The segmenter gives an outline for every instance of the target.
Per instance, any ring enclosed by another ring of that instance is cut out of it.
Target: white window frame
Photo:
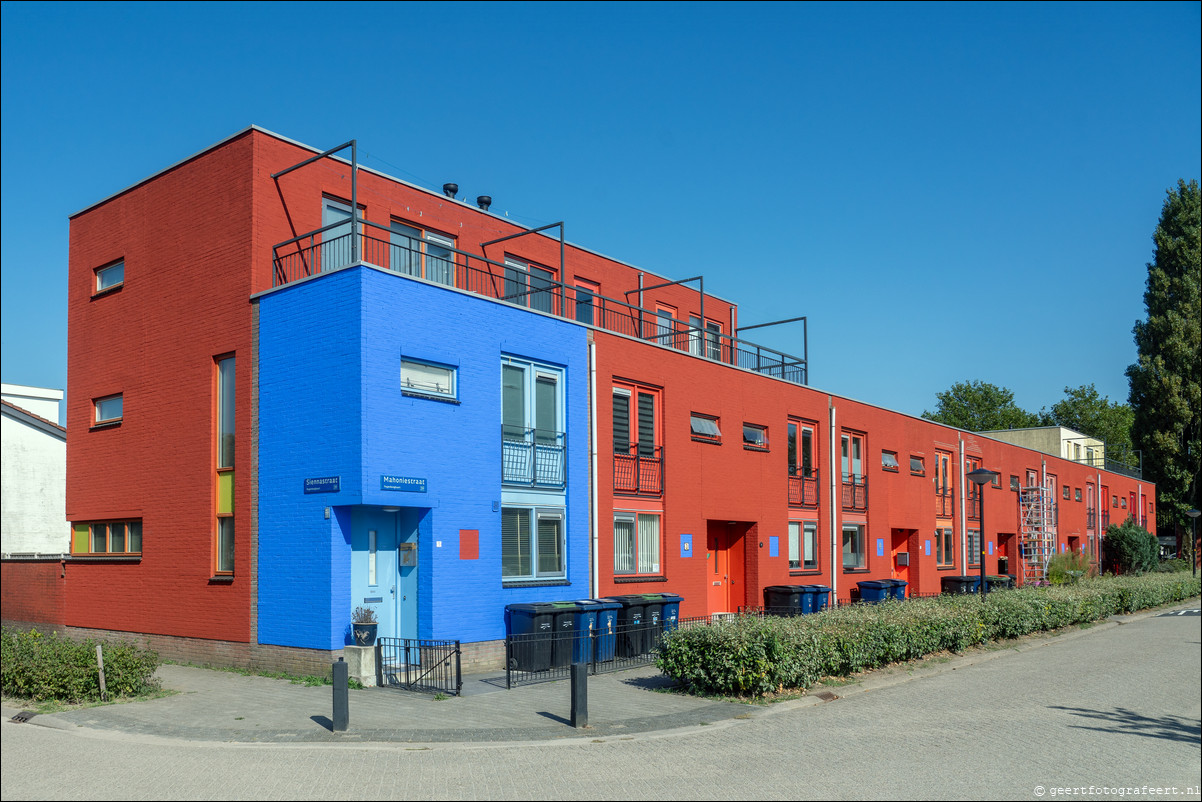
[[[512,582],[559,579],[566,579],[568,567],[566,509],[556,507],[544,507],[515,504],[507,504],[502,507],[502,521],[507,513],[518,512],[528,515],[529,529],[526,535],[529,539],[530,573],[505,573],[505,551],[506,545],[502,536],[502,579],[506,582]],[[556,546],[558,550],[560,566],[558,570],[546,571],[540,570],[539,523],[543,521],[558,521],[558,541]]]
[[[98,293],[123,285],[124,281],[124,260],[96,269],[95,274],[95,292]],[[119,277],[114,280],[106,282],[106,280],[115,274]]]
[[[660,513],[646,513],[623,512],[614,514],[614,576],[651,575],[658,575],[662,573],[662,522]],[[617,532],[619,523],[630,525],[629,549],[620,548]]]
[[[867,557],[866,525],[862,523],[842,523],[842,566],[844,570],[863,570],[868,568]],[[849,550],[849,533],[852,534]],[[859,548],[855,548],[858,544]]]
[[[432,398],[458,400],[457,367],[402,356],[400,370],[400,385],[402,394]],[[423,371],[428,377],[436,372],[445,376],[447,386],[445,390],[440,389],[437,380],[431,385],[430,380],[421,381]]]
[[[94,423],[98,425],[115,423],[123,421],[123,394],[119,393],[99,398],[94,400]],[[111,402],[117,401],[116,414],[112,414],[112,409]],[[106,409],[110,411],[102,412],[102,409]]]

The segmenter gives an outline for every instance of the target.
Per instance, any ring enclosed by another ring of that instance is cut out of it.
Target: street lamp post
[[[980,505],[980,529],[978,547],[978,557],[980,572],[980,591],[983,601],[988,592],[988,587],[985,566],[985,539],[986,533],[985,520],[984,486],[998,476],[998,472],[982,468],[978,468],[966,474],[968,478],[978,486],[978,494]]]
[[[1196,552],[1197,548],[1196,525],[1197,519],[1202,512],[1197,509],[1190,509],[1185,513],[1191,520],[1191,531],[1190,550],[1191,572],[1193,576],[1197,576],[1197,557]]]

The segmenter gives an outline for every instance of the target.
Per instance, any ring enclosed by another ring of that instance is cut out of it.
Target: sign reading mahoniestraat
[[[381,475],[381,491],[395,491],[416,492],[423,493],[427,492],[427,482],[425,478],[406,477],[393,475]]]
[[[336,493],[340,492],[340,476],[328,477],[308,478],[304,479],[304,494],[323,493]]]

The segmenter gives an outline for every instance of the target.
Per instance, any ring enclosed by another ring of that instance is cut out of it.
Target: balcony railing
[[[937,517],[949,518],[954,517],[954,494],[952,488],[948,487],[936,492],[935,505],[935,513]]]
[[[862,512],[867,510],[867,496],[866,477],[857,475],[845,475],[842,484],[842,510]]]
[[[663,447],[640,448],[638,443],[633,443],[627,452],[614,452],[614,492],[624,494],[651,495],[660,495],[663,491]]]
[[[1096,530],[1097,518],[1097,513],[1096,509],[1087,509],[1086,516],[1087,530],[1092,531]]]
[[[819,488],[818,483],[819,475],[817,471],[812,471],[807,477],[800,474],[790,474],[788,478],[788,505],[796,507],[816,508],[819,503]]]
[[[364,220],[357,220],[361,230],[357,250],[344,220],[275,245],[273,249],[273,286],[280,286],[353,264],[356,249],[359,262],[421,278],[505,302],[600,327],[607,330],[661,344],[691,354],[799,384],[808,383],[807,361],[733,336],[657,315],[654,311],[590,292],[470,253],[427,241],[416,241],[406,236],[393,241],[389,228]]]
[[[966,500],[966,516],[968,520],[972,520],[979,521],[981,517],[981,505],[979,496],[969,496]]]
[[[536,429],[524,429],[502,426],[502,480],[504,484],[544,488],[562,489],[565,485],[565,455],[566,433]]]
[[[1102,513],[1101,527],[1104,530],[1109,527],[1111,519],[1110,513],[1109,509],[1104,509]]]

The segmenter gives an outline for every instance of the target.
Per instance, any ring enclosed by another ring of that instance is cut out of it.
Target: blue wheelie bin
[[[684,597],[670,593],[658,594],[661,596],[663,605],[662,611],[663,631],[672,631],[678,628],[679,624],[679,607]]]
[[[617,602],[596,600],[581,600],[577,602],[576,627],[572,658],[573,663],[603,662],[612,660],[614,656],[616,613],[620,606]]]
[[[581,606],[575,601],[558,601],[549,603],[552,609],[554,635],[551,647],[551,667],[558,667],[570,666],[573,661],[577,631],[576,627],[578,612]]]
[[[892,586],[890,594],[890,598],[897,600],[905,600],[906,596],[906,589],[908,582],[904,580],[896,579],[891,580]]]
[[[825,609],[828,605],[831,587],[823,585],[805,585],[811,600],[810,605],[812,612],[817,613]]]
[[[893,585],[891,580],[865,580],[856,583],[860,591],[861,599],[866,602],[876,603],[884,601],[890,597]]]
[[[617,614],[615,657],[636,657],[646,653],[645,642],[644,596],[640,594],[629,594],[601,599],[601,601],[616,602],[619,606]]]
[[[553,630],[555,621],[554,608],[551,603],[531,603],[527,604],[511,604],[506,606],[506,619],[507,633],[511,636],[510,651],[508,658],[508,668],[523,671],[545,671],[551,667]]]

